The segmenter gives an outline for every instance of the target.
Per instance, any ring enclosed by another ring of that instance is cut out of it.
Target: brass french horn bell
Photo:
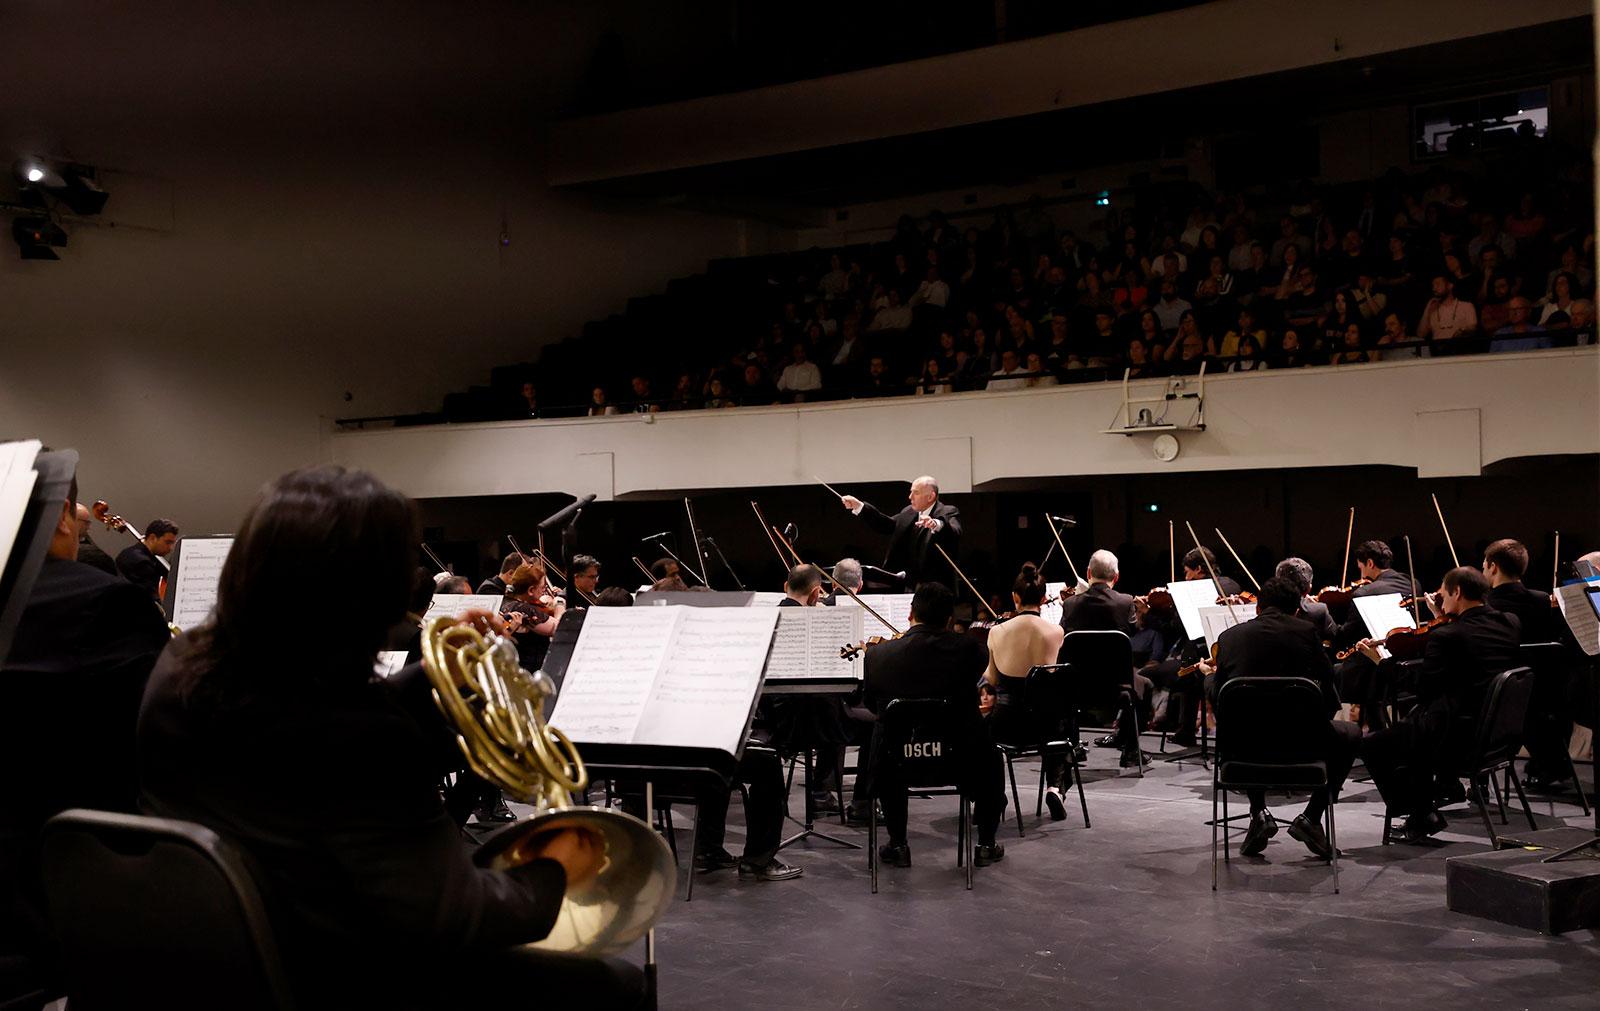
[[[535,813],[490,835],[473,857],[480,866],[502,869],[528,863],[541,849],[539,837],[566,828],[586,829],[600,839],[604,859],[597,875],[567,888],[557,919],[548,936],[530,947],[559,952],[599,955],[618,952],[643,937],[671,904],[676,888],[676,863],[666,842],[644,821],[619,811],[571,804],[571,794],[587,786],[587,772],[572,742],[559,729],[546,725],[542,707],[555,694],[547,676],[521,668],[514,643],[504,636],[483,633],[448,617],[435,617],[422,628],[421,650],[433,698],[455,733],[458,746],[472,771],[515,799],[533,805]]]

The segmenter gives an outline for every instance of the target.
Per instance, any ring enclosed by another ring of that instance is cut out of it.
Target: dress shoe
[[[1003,860],[1005,853],[1004,846],[997,842],[989,844],[981,844],[975,847],[974,858],[974,865],[980,867],[989,865]]]
[[[866,827],[869,823],[868,813],[860,810],[854,805],[848,805],[844,813],[844,823],[851,827]]]
[[[1242,856],[1257,856],[1264,852],[1270,838],[1277,834],[1278,826],[1270,812],[1264,811],[1253,815],[1239,851]]]
[[[1522,780],[1525,790],[1542,793],[1563,792],[1568,788],[1571,782],[1570,774],[1545,774],[1530,772]]]
[[[1313,855],[1325,860],[1332,859],[1332,847],[1326,835],[1318,822],[1311,819],[1303,813],[1292,821],[1288,831],[1290,837],[1304,844]]]
[[[894,844],[892,843],[879,848],[879,858],[881,863],[896,867],[911,867],[911,857],[909,846],[904,843]]]
[[[1075,762],[1081,765],[1087,762],[1088,754],[1087,748],[1080,744],[1074,746],[1073,751],[1073,757]]]
[[[706,872],[720,870],[735,867],[740,862],[722,846],[712,850],[697,852],[694,857],[694,866],[696,870]]]
[[[1052,788],[1046,792],[1044,800],[1051,820],[1056,821],[1064,820],[1066,816],[1066,811],[1063,799],[1059,790]]]
[[[776,858],[774,858],[764,864],[758,866],[748,861],[740,861],[738,869],[740,877],[751,876],[756,880],[765,882],[787,880],[803,876],[803,869],[797,866],[786,864]]]
[[[812,795],[812,811],[816,814],[831,814],[838,813],[840,809],[838,797],[831,792]]]
[[[1140,767],[1142,764],[1142,756],[1138,749],[1127,749],[1122,752],[1119,762],[1119,768],[1125,768]]]
[[[1466,791],[1459,779],[1451,778],[1439,781],[1435,787],[1435,807],[1445,807],[1463,803],[1466,799]]]
[[[1092,742],[1095,747],[1100,748],[1113,748],[1118,746],[1118,738],[1116,734],[1112,733],[1097,738]]]
[[[474,812],[477,821],[481,824],[501,824],[515,821],[515,816],[509,808],[502,797],[497,796],[493,801],[480,804]]]
[[[1196,734],[1193,730],[1174,732],[1169,739],[1175,744],[1181,747],[1192,747],[1196,746],[1198,742]]]
[[[1402,829],[1402,837],[1405,842],[1415,844],[1423,842],[1442,831],[1447,825],[1445,818],[1437,812],[1429,812],[1426,816],[1412,815],[1408,817]]]

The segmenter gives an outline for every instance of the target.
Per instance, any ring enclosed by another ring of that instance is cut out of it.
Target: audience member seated
[[[777,385],[779,393],[788,394],[790,398],[798,401],[807,399],[806,394],[821,390],[823,385],[821,372],[816,364],[808,360],[807,349],[805,342],[796,342],[791,348],[791,362],[782,370]]]

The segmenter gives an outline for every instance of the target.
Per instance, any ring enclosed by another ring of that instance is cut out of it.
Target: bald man
[[[958,508],[939,500],[939,490],[935,477],[924,475],[913,480],[908,497],[908,504],[891,518],[870,504],[850,495],[840,496],[843,506],[866,522],[872,529],[891,536],[882,567],[895,572],[904,572],[907,586],[913,588],[925,580],[941,577],[940,566],[949,567],[934,549],[935,543],[953,558],[957,558],[961,528]]]
[[[81,502],[76,505],[75,516],[78,544],[77,561],[99,569],[109,575],[120,578],[113,558],[97,546],[88,534],[94,521],[90,510]]]

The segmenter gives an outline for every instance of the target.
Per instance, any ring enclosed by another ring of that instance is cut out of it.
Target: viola
[[[1136,601],[1143,601],[1151,610],[1175,610],[1175,605],[1170,591],[1164,586],[1158,586],[1150,590],[1147,594],[1135,598]]]

